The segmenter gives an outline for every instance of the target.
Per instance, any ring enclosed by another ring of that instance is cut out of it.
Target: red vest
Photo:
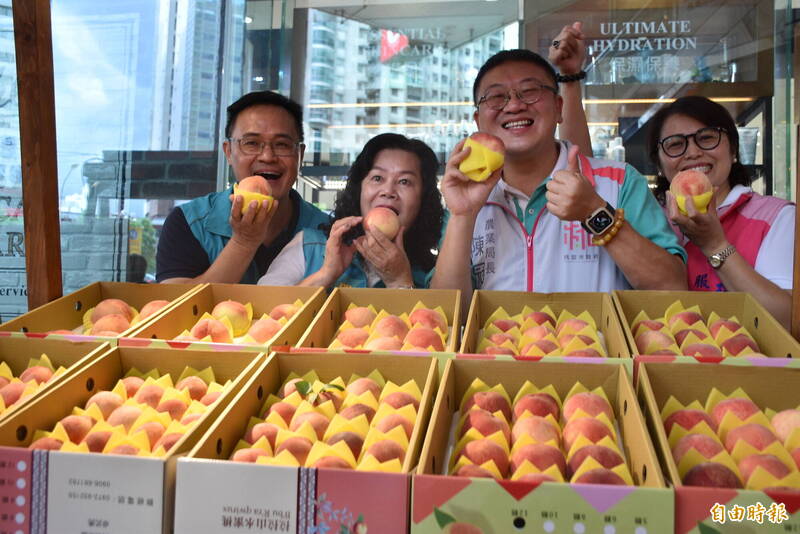
[[[781,209],[791,203],[786,200],[770,196],[763,196],[753,192],[743,194],[719,216],[727,240],[736,247],[737,252],[752,266],[754,266],[763,240]],[[714,269],[708,262],[707,258],[697,246],[688,241],[683,244],[688,255],[687,267],[689,289],[699,291],[727,291]],[[672,225],[679,237],[682,237],[678,228]]]

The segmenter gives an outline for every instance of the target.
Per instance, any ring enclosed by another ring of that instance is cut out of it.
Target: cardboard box
[[[244,386],[236,398],[189,455],[178,461],[175,533],[218,534],[221,525],[239,521],[249,525],[250,532],[357,532],[353,528],[360,515],[369,530],[385,534],[408,533],[409,472],[415,465],[430,412],[438,377],[436,361],[431,358],[414,358],[385,355],[344,354],[333,357],[327,354],[295,354],[277,353]],[[232,462],[227,460],[243,435],[251,416],[256,416],[269,393],[276,392],[292,371],[300,375],[314,369],[324,382],[341,376],[346,382],[353,373],[364,376],[376,369],[387,379],[399,384],[414,379],[422,391],[418,415],[403,465],[404,474],[328,469],[299,468]],[[310,530],[315,523],[321,530]]]
[[[343,320],[343,315],[351,303],[357,306],[372,306],[378,311],[384,308],[389,314],[399,315],[403,313],[410,313],[417,302],[422,302],[426,307],[433,308],[441,306],[445,313],[450,330],[444,352],[454,353],[457,348],[457,341],[460,322],[460,290],[442,290],[422,289],[408,290],[353,288],[335,288],[310,326],[297,345],[302,349],[312,349],[326,352]],[[356,352],[365,353],[370,351],[348,349],[347,352]],[[415,354],[427,354],[422,351]],[[337,353],[343,349],[336,349]]]
[[[95,282],[83,288],[64,296],[0,325],[0,332],[12,332],[19,336],[44,337],[55,339],[86,340],[115,340],[119,337],[129,335],[137,329],[156,320],[185,297],[200,289],[203,285],[193,284],[142,284],[119,282]],[[138,311],[147,303],[153,300],[171,300],[171,304],[145,319],[143,322],[135,324],[115,338],[82,335],[83,315],[103,299],[114,298],[123,300]],[[59,329],[76,330],[76,335],[46,334],[46,332]]]
[[[264,356],[251,353],[224,353],[205,351],[168,352],[159,349],[115,348],[99,356],[74,374],[13,414],[0,425],[0,463],[22,481],[15,485],[11,501],[0,500],[0,528],[4,528],[2,518],[17,517],[22,521],[13,526],[27,532],[101,532],[109,534],[169,533],[172,527],[174,477],[176,457],[189,451],[240,388],[264,360]],[[33,450],[23,449],[29,445],[37,429],[51,430],[58,420],[70,414],[74,406],[82,406],[95,392],[111,389],[129,368],[135,367],[143,371],[155,368],[176,378],[187,365],[200,370],[212,365],[217,382],[233,381],[231,388],[196,422],[196,426],[174,445],[166,457],[159,458]]]
[[[664,316],[665,309],[679,299],[686,308],[698,304],[706,320],[713,311],[722,317],[727,318],[735,316],[757,343],[762,353],[769,357],[780,358],[800,358],[800,345],[767,310],[749,294],[740,292],[664,291],[612,291],[612,297],[622,323],[628,345],[632,354],[639,355],[630,326],[635,317],[642,311],[646,312],[652,320]],[[696,358],[693,356],[669,357],[665,358],[674,361],[685,361]],[[718,362],[722,358],[712,358],[696,357],[699,362]],[[665,361],[663,356],[657,360]],[[755,361],[759,358],[747,358]]]
[[[440,533],[447,520],[468,523],[484,532],[624,532],[673,533],[673,493],[666,487],[629,378],[619,360],[605,359],[593,365],[555,362],[487,361],[456,359],[447,362],[423,447],[419,465],[412,482],[412,534]],[[452,423],[464,394],[475,378],[480,378],[488,385],[502,384],[512,398],[527,379],[540,388],[552,384],[562,399],[578,380],[589,389],[602,386],[613,405],[622,438],[621,446],[637,487],[543,482],[538,486],[527,482],[445,476]]]
[[[476,353],[483,326],[492,313],[501,306],[511,315],[521,312],[526,305],[537,311],[545,306],[549,306],[556,315],[556,320],[563,309],[577,315],[586,310],[593,317],[604,338],[609,358],[630,358],[623,330],[617,317],[616,311],[609,295],[605,293],[585,292],[559,293],[540,293],[476,290],[473,294],[466,325],[462,339],[460,353]],[[524,357],[524,359],[539,359],[539,357]],[[590,358],[580,358],[581,362]]]
[[[107,352],[111,346],[101,340],[87,341],[73,341],[16,337],[0,337],[0,360],[7,364],[16,378],[28,367],[30,359],[37,359],[46,353],[56,371],[60,366],[66,369],[64,373],[54,377],[39,388],[33,395],[21,399],[0,414],[0,422],[20,408],[68,378],[79,369],[101,354]]]
[[[273,347],[294,345],[302,335],[324,302],[325,293],[323,288],[311,287],[281,287],[233,284],[215,284],[206,285],[179,303],[157,320],[135,330],[120,342],[120,346],[156,347],[161,348],[234,351],[267,352]],[[175,341],[170,341],[186,330],[190,330],[205,313],[211,313],[215,305],[226,300],[234,300],[243,304],[251,303],[253,308],[253,319],[259,319],[264,313],[268,314],[276,305],[291,303],[298,299],[303,302],[303,306],[272,339],[263,344],[248,344]]]
[[[793,492],[742,490],[684,486],[681,481],[660,416],[661,409],[671,395],[685,405],[696,399],[704,405],[713,386],[727,395],[740,386],[762,410],[769,408],[779,411],[800,406],[800,369],[780,369],[767,367],[672,363],[641,362],[639,369],[638,396],[643,407],[649,432],[653,438],[663,469],[675,491],[675,534],[700,534],[712,532],[739,532],[780,533],[800,531],[800,514],[796,513],[800,505],[800,493]],[[746,518],[737,522],[726,516],[737,505],[747,514],[748,507],[760,504],[767,510],[775,503],[784,505],[788,518],[777,523],[764,516],[761,523]],[[726,508],[725,523],[714,522],[711,509],[718,503]]]

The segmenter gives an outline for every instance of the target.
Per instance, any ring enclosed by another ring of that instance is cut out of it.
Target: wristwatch
[[[588,216],[581,224],[584,230],[591,235],[598,236],[604,233],[614,223],[615,215],[615,210],[608,202],[606,205],[597,209]]]
[[[715,269],[719,269],[723,264],[727,258],[733,254],[736,250],[734,245],[730,245],[722,250],[711,255],[707,258],[710,265]]]

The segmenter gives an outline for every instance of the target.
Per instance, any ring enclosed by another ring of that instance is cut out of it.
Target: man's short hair
[[[514,49],[500,51],[488,59],[479,70],[473,85],[473,97],[476,107],[478,102],[478,97],[477,92],[482,78],[491,70],[503,64],[510,62],[527,62],[541,67],[548,75],[552,79],[553,87],[558,88],[556,72],[552,65],[544,58],[540,55],[527,49]]]
[[[255,105],[272,105],[286,110],[294,119],[299,136],[300,143],[304,140],[303,123],[303,113],[302,108],[299,104],[288,98],[278,93],[271,91],[255,91],[244,95],[227,107],[227,120],[225,128],[225,137],[230,139],[237,116],[244,110]]]

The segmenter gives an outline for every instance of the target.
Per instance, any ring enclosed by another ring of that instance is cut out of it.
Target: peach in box
[[[418,323],[428,328],[433,329],[438,328],[443,333],[447,333],[447,325],[446,321],[442,315],[436,311],[426,308],[418,308],[410,313],[409,320],[412,326]]]
[[[555,464],[563,476],[566,472],[566,464],[563,453],[556,447],[543,443],[535,443],[533,444],[528,444],[518,448],[512,455],[511,460],[511,465],[512,471],[516,471],[526,460],[536,467],[541,471],[543,471]]]
[[[531,416],[518,420],[514,425],[512,431],[512,442],[516,443],[521,437],[526,435],[531,437],[537,442],[544,442],[553,441],[560,442],[560,433],[557,425],[549,420],[539,416]]]
[[[782,442],[785,442],[796,428],[800,428],[800,410],[794,409],[788,409],[777,413],[772,418],[771,422],[776,434]]]
[[[677,442],[672,450],[673,457],[676,463],[679,463],[681,459],[689,450],[693,449],[697,450],[700,454],[706,458],[712,458],[724,450],[720,442],[709,436],[704,434],[694,433],[696,434],[688,434],[684,436]]]
[[[608,401],[600,395],[589,392],[582,392],[572,395],[565,403],[563,409],[563,415],[565,420],[570,420],[575,413],[580,410],[591,416],[596,416],[605,413],[611,421],[614,419],[614,413]]]
[[[485,410],[479,409],[469,410],[463,422],[459,435],[463,436],[469,429],[474,428],[483,436],[489,436],[500,430],[508,441],[510,438],[510,430],[507,422],[500,418],[496,417],[491,413]]]
[[[514,405],[514,418],[518,420],[525,412],[529,412],[531,415],[535,415],[545,417],[550,414],[557,420],[559,416],[559,406],[553,397],[546,393],[536,393],[532,394],[527,394],[521,397]]]
[[[664,421],[664,427],[667,434],[669,435],[674,424],[676,424],[687,430],[689,430],[702,421],[706,422],[712,430],[717,431],[717,425],[705,411],[697,409],[685,409],[681,410],[677,410],[668,416]]]
[[[483,392],[477,392],[470,397],[463,405],[462,410],[466,411],[470,409],[475,405],[492,413],[498,411],[502,412],[507,421],[511,421],[511,408],[507,399],[502,395],[494,391],[485,391]]]
[[[570,458],[568,464],[569,476],[571,477],[579,468],[584,461],[589,457],[594,458],[602,466],[606,468],[611,469],[625,462],[620,454],[608,447],[601,445],[587,445],[577,450]]]
[[[376,317],[375,313],[367,307],[354,307],[345,311],[344,316],[345,320],[350,322],[354,326],[359,328],[369,326]]]
[[[775,477],[779,479],[783,478],[790,474],[790,469],[780,460],[776,456],[769,454],[753,454],[742,459],[739,463],[738,467],[744,480],[747,481],[756,469],[759,467],[765,470]]]
[[[712,410],[711,415],[718,425],[721,423],[726,413],[730,411],[739,419],[743,421],[761,410],[750,400],[745,398],[730,398],[721,401],[716,404]]]
[[[399,230],[400,223],[396,213],[392,209],[384,207],[375,207],[369,211],[364,220],[364,227],[368,230],[378,230],[390,240],[395,238]]]
[[[505,477],[508,471],[509,465],[509,460],[507,452],[500,445],[489,439],[479,439],[467,443],[462,449],[461,454],[477,465],[481,465],[488,461],[493,461],[502,476]]]
[[[611,430],[605,424],[598,420],[587,417],[582,417],[571,420],[564,426],[563,433],[563,438],[565,449],[570,450],[573,444],[579,436],[583,436],[595,443],[607,436],[614,440],[616,440]]]
[[[684,476],[682,482],[688,486],[700,486],[724,488],[742,488],[741,483],[736,474],[726,466],[722,464],[714,462],[704,462],[696,465],[689,470]]]

